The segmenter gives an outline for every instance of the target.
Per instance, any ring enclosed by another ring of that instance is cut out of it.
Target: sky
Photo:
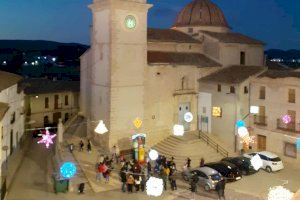
[[[0,0],[0,39],[18,39],[47,40],[63,42],[76,42],[85,44],[89,44],[89,27],[92,20],[90,11],[87,7],[93,0]],[[295,49],[300,49],[300,13],[298,12],[300,8],[300,0],[211,0],[215,3],[222,9],[228,21],[234,32],[239,32],[263,41],[267,43],[266,48]],[[174,22],[179,11],[192,0],[149,0],[147,2],[155,5],[150,9],[148,27],[169,28]]]

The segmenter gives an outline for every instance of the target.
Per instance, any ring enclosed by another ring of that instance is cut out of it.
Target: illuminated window
[[[222,117],[222,111],[221,107],[213,107],[212,112],[213,117]]]
[[[261,86],[260,88],[259,95],[259,99],[265,99],[266,90],[265,86]]]

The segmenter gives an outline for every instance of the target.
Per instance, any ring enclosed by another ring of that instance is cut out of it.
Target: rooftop
[[[300,71],[292,70],[267,70],[267,71],[263,73],[259,76],[257,77],[259,78],[263,78],[265,77],[274,79],[281,78],[292,78],[290,77],[296,78],[300,78]]]
[[[3,89],[4,90],[16,84],[21,80],[22,80],[22,77],[18,75],[11,73],[3,71],[0,71],[0,93]]]
[[[70,92],[68,91],[75,92],[79,92],[80,90],[80,82],[78,81],[59,81],[61,80],[54,81],[47,79],[42,79],[38,78],[36,79],[25,79],[18,84],[18,89],[19,91],[23,90],[25,94],[29,95],[42,94],[54,93],[65,92]]]
[[[203,33],[220,41],[220,42],[227,43],[234,43],[247,44],[264,45],[264,42],[257,40],[239,33],[229,32],[222,32],[224,33],[206,31],[202,31]]]
[[[148,37],[148,41],[152,41],[167,42],[186,43],[200,43],[199,41],[184,33],[176,30],[170,29],[160,29],[148,28],[148,33],[147,31]]]
[[[9,108],[8,104],[0,102],[0,122],[2,120],[5,114]]]
[[[148,51],[148,64],[161,64],[182,65],[193,65],[199,67],[219,67],[222,66],[218,63],[202,54],[198,53],[188,53],[170,52],[152,51]]]
[[[199,78],[199,82],[210,83],[218,83],[233,84],[237,84],[241,83],[246,80],[251,76],[257,75],[258,73],[262,72],[267,69],[266,67],[256,66],[249,66],[235,65],[237,66],[232,66],[224,68],[218,71],[200,79]]]

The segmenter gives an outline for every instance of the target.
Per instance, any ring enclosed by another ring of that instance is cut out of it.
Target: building
[[[25,79],[19,83],[19,91],[23,91],[26,96],[25,101],[25,112],[27,117],[26,120],[27,123],[31,124],[32,127],[56,126],[60,118],[64,121],[66,121],[79,111],[79,82],[73,81],[54,81],[47,79]]]
[[[198,80],[220,70],[224,70],[228,68],[244,68],[256,72],[247,74],[253,76],[264,63],[264,43],[239,33],[232,32],[222,11],[213,3],[209,0],[193,0],[180,12],[173,26],[169,29],[154,29],[147,26],[147,12],[153,5],[147,4],[146,0],[94,0],[93,4],[89,6],[93,14],[93,24],[91,32],[91,48],[81,56],[81,86],[80,110],[87,119],[88,123],[88,131],[94,140],[107,147],[117,144],[123,149],[130,148],[129,138],[135,132],[147,133],[147,142],[148,148],[172,134],[172,129],[175,124],[183,124],[186,131],[194,131],[199,129],[199,117],[202,113],[199,108],[209,105],[213,105],[214,101],[202,95]],[[109,134],[100,137],[94,133],[95,124],[89,122],[98,121],[103,119],[109,130]],[[138,117],[144,122],[141,129],[135,131],[132,121]],[[185,112],[192,112],[194,119],[190,124],[184,121]],[[245,78],[234,84],[239,91],[247,78]],[[231,128],[226,134],[232,135]],[[207,108],[207,113],[213,108]],[[232,140],[227,142],[233,144]]]
[[[299,138],[300,130],[300,113],[298,109],[300,105],[300,72],[296,70],[289,70],[283,67],[282,70],[269,70],[263,73],[259,76],[251,81],[251,105],[259,106],[259,114],[253,117],[251,121],[254,134],[257,138],[257,144],[256,146],[257,150],[266,150],[274,152],[286,158],[291,158],[299,160],[300,156],[297,150],[297,138]]]
[[[0,156],[1,164],[1,173],[2,173],[4,165],[7,164],[7,160],[9,156],[13,153],[16,148],[18,148],[19,143],[22,138],[24,134],[24,114],[23,110],[24,104],[24,97],[23,93],[18,93],[17,88],[17,83],[23,78],[17,75],[2,71],[0,71],[0,120],[1,152]]]

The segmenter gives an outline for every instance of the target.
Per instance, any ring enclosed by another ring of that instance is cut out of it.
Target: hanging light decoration
[[[37,142],[38,144],[43,143],[46,145],[46,148],[49,148],[50,144],[53,144],[53,138],[57,137],[56,136],[56,134],[51,135],[48,128],[46,128],[46,133],[42,135],[42,139]]]
[[[262,160],[258,154],[256,154],[256,155],[252,157],[250,161],[251,163],[251,164],[256,171],[260,169],[263,165],[263,161]]]
[[[156,197],[161,196],[161,195],[163,191],[163,180],[158,178],[152,177],[150,177],[146,183],[146,189],[147,195],[151,196],[155,196]]]
[[[268,200],[291,200],[294,194],[287,189],[282,186],[277,186],[273,187],[269,189]]]
[[[249,133],[247,128],[245,127],[239,127],[238,129],[238,133],[239,137],[243,138],[250,135],[249,134]]]
[[[247,126],[246,125],[244,121],[242,120],[238,120],[236,123],[236,125],[238,128],[243,127]]]
[[[151,149],[149,153],[149,158],[154,161],[155,159],[156,161],[159,155],[157,151],[152,149]]]
[[[175,126],[174,124],[173,130],[173,134],[176,136],[183,136],[184,134],[184,127],[185,126],[181,125],[176,124]]]
[[[108,130],[105,125],[103,121],[101,119],[99,123],[97,126],[94,131],[99,134],[103,134],[107,132],[108,132]]]
[[[184,114],[184,120],[189,123],[193,121],[193,114],[190,112],[188,112]]]
[[[74,163],[70,162],[65,162],[60,168],[60,173],[63,178],[67,178],[68,179],[74,177],[74,176],[76,173],[77,169]]]
[[[284,115],[282,118],[282,122],[286,124],[289,124],[292,120],[290,115]]]

